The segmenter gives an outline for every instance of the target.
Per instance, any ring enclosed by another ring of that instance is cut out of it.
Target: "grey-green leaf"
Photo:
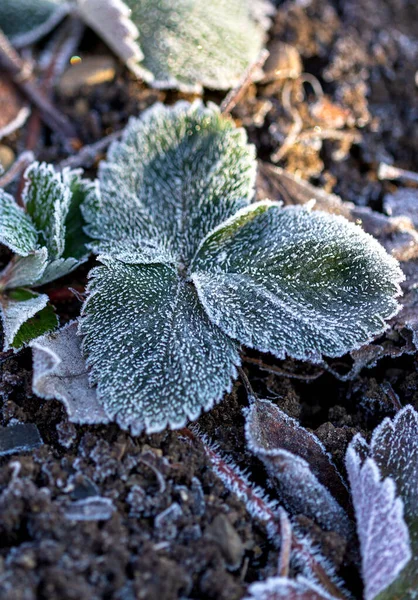
[[[191,265],[190,276],[196,287],[201,301],[212,321],[231,337],[250,347],[282,357],[288,355],[298,359],[320,361],[322,356],[339,356],[362,345],[385,330],[385,320],[393,316],[399,309],[396,298],[400,293],[399,283],[404,278],[398,264],[371,236],[343,218],[299,207],[281,208],[279,204],[264,201],[242,210],[234,217],[211,232],[202,243]]]
[[[101,164],[99,175],[100,183],[100,198],[89,201],[83,213],[89,225],[87,231],[97,242],[94,246],[96,251],[113,255],[129,262],[141,262],[188,263],[202,238],[212,229],[251,201],[254,193],[255,164],[253,147],[247,145],[244,130],[235,128],[230,120],[222,117],[216,107],[205,108],[199,101],[193,104],[179,102],[173,108],[158,104],[144,113],[140,119],[132,119],[124,132],[123,141],[112,144],[106,162]]]
[[[84,334],[83,347],[91,374],[91,383],[97,384],[99,397],[108,415],[137,432],[145,427],[147,432],[158,432],[168,425],[173,428],[183,427],[187,420],[197,418],[201,411],[210,409],[231,387],[231,379],[236,376],[236,365],[240,364],[236,344],[211,323],[200,305],[194,289],[170,267],[162,265],[130,265],[111,259],[102,259],[105,264],[93,270],[87,302],[84,306],[80,332]]]
[[[42,277],[48,264],[48,255],[46,247],[43,247],[26,256],[15,256],[9,263],[0,275],[0,288],[6,290],[21,287],[25,287],[35,285]]]
[[[174,3],[170,0],[125,0],[127,5],[132,9],[132,20],[138,28],[140,36],[139,41],[144,58],[137,68],[137,72],[156,87],[163,88],[177,87],[184,91],[201,91],[203,87],[218,89],[227,89],[236,85],[247,67],[255,61],[265,42],[265,29],[269,26],[268,16],[273,13],[272,5],[265,0],[213,0],[209,3],[205,0],[178,0]]]
[[[95,192],[94,184],[81,178],[81,171],[64,169],[62,173],[56,173],[52,166],[45,163],[34,163],[26,170],[27,183],[23,196],[26,209],[39,231],[39,242],[45,246],[48,252],[48,265],[43,274],[36,283],[41,285],[68,274],[88,258],[89,252],[87,245],[89,239],[83,230],[84,223],[81,211],[82,204],[90,197],[90,202],[94,202]]]
[[[27,212],[31,217],[41,236],[41,243],[47,247],[50,259],[60,258],[64,252],[65,242],[65,220],[68,213],[71,200],[71,191],[64,183],[61,176],[55,172],[53,166],[45,163],[33,163],[26,171],[25,175],[27,182],[23,195],[23,199]]]
[[[37,232],[35,227],[29,216],[25,212],[15,201],[12,196],[0,189],[0,243],[5,245],[14,252],[22,256],[26,256],[34,251],[37,247]]]
[[[69,3],[64,0],[1,0],[0,5],[0,27],[16,46],[21,46],[28,45],[36,41],[51,31],[62,19],[68,13],[69,7]]]

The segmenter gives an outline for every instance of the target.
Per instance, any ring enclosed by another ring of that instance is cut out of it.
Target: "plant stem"
[[[8,72],[15,84],[39,110],[42,118],[47,125],[54,131],[63,138],[72,140],[77,138],[76,131],[68,119],[56,109],[50,101],[45,96],[34,81],[28,67],[22,60],[0,28],[0,67]]]

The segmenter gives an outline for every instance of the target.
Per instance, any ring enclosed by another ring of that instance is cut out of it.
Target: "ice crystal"
[[[402,275],[398,265],[373,238],[345,219],[294,207],[283,209],[276,203],[265,201],[250,205],[254,192],[255,162],[253,149],[247,145],[244,132],[222,117],[216,107],[181,102],[171,108],[156,105],[139,119],[131,119],[121,142],[114,143],[99,173],[100,191],[88,197],[83,209],[89,235],[103,265],[93,270],[80,326],[92,383],[97,384],[99,399],[108,415],[126,426],[133,423],[136,431],[158,432],[168,425],[179,428],[221,399],[230,387],[240,361],[237,342],[279,355],[320,361],[322,355],[337,356],[357,347],[385,329],[385,321],[399,309],[396,300]]]
[[[38,294],[29,289],[40,286],[69,273],[87,259],[89,252],[86,247],[87,236],[82,229],[81,205],[87,196],[94,193],[93,185],[81,178],[79,171],[64,170],[61,174],[55,173],[52,167],[43,163],[33,163],[27,170],[25,174],[27,182],[22,195],[23,208],[16,203],[12,196],[0,189],[0,241],[16,254],[0,274],[0,315],[3,326],[5,349],[20,347],[35,337],[56,326],[57,320],[51,307],[47,307],[48,297],[44,294]]]
[[[37,448],[43,444],[43,442],[36,424],[30,423],[21,423],[4,427],[0,427],[0,456],[5,456],[11,454],[31,451]]]
[[[68,505],[64,510],[64,517],[72,521],[98,521],[110,519],[116,510],[115,506],[110,498],[98,496],[91,496],[84,499],[77,500]]]
[[[418,415],[411,406],[407,406],[399,412],[393,421],[386,419],[374,432],[369,446],[360,435],[355,436],[347,452],[346,462],[349,475],[357,521],[357,526],[362,554],[362,567],[366,600],[388,600],[395,597],[414,599],[418,583],[417,570],[418,552],[418,537],[417,533],[418,509]]]
[[[265,465],[280,499],[288,510],[295,514],[302,513],[313,519],[328,530],[335,530],[345,537],[351,534],[351,525],[347,515],[328,488],[332,489],[337,497],[346,495],[346,489],[334,465],[320,442],[293,419],[289,417],[270,401],[254,399],[251,407],[246,414],[246,437],[249,448]]]
[[[264,522],[269,536],[273,544],[281,550],[281,555],[285,546],[291,549],[292,560],[296,563],[298,570],[302,572],[308,581],[313,583],[314,588],[318,583],[333,593],[337,592],[338,598],[342,597],[339,583],[336,579],[334,569],[312,545],[309,539],[292,530],[291,524],[284,514],[285,512],[276,502],[267,498],[264,490],[252,483],[249,479],[228,457],[224,457],[216,444],[211,444],[206,437],[199,434],[196,427],[194,432],[200,439],[214,471],[228,489],[238,497],[245,505],[247,510],[251,516]]]
[[[23,46],[28,45],[36,41],[51,31],[62,19],[69,12],[69,3],[65,0],[2,0],[0,3],[0,27],[16,46]]]

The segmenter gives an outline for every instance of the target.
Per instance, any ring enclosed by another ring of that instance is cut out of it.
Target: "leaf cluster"
[[[37,336],[56,327],[57,318],[46,294],[35,291],[35,289],[66,275],[86,261],[89,253],[85,243],[89,240],[83,230],[83,221],[80,207],[88,195],[94,193],[94,184],[82,179],[80,172],[66,169],[60,174],[56,173],[51,165],[43,163],[33,163],[25,173],[27,183],[22,195],[22,206],[18,205],[14,197],[0,189],[0,241],[14,253],[10,261],[0,273],[0,314],[3,325],[4,349],[18,349]]]

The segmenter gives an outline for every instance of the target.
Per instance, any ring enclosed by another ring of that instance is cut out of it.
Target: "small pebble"
[[[66,96],[71,97],[77,94],[85,86],[93,86],[112,81],[115,77],[116,71],[116,64],[114,58],[107,56],[89,56],[84,58],[79,62],[70,66],[62,77],[58,85],[60,92]]]
[[[3,144],[0,144],[0,163],[4,170],[5,171],[7,171],[12,164],[14,163],[15,159],[15,155],[12,149],[7,146]]]

